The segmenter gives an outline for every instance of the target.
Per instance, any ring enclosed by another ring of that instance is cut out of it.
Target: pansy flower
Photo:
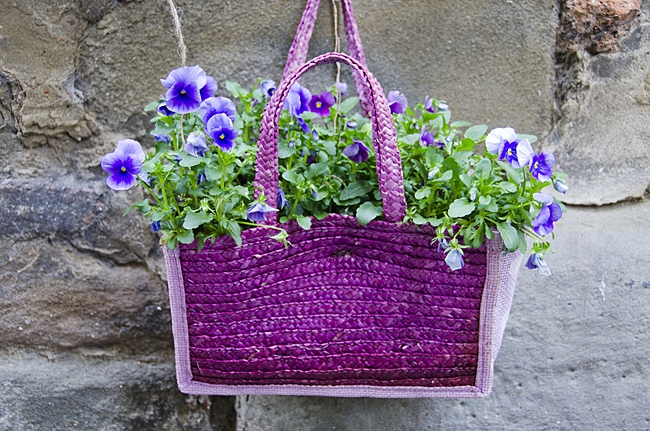
[[[276,86],[274,81],[272,80],[266,80],[261,83],[261,90],[265,98],[268,99],[272,97],[276,90]]]
[[[547,264],[541,256],[537,253],[532,253],[525,265],[528,269],[532,270],[534,269],[538,269],[538,274],[542,275],[546,275],[550,276],[551,272]]]
[[[336,88],[337,90],[339,95],[342,95],[346,93],[348,87],[346,82],[339,82],[336,84]]]
[[[408,104],[406,96],[405,96],[398,91],[390,91],[387,97],[387,99],[391,113],[396,114],[400,114],[406,111]]]
[[[448,252],[445,261],[451,270],[455,271],[463,268],[465,264],[462,253],[459,249],[453,249]]]
[[[224,151],[228,151],[235,147],[235,139],[237,138],[238,134],[237,130],[233,127],[233,123],[227,115],[223,113],[218,113],[220,114],[213,115],[205,126],[205,130],[208,135],[214,139],[214,143],[220,147]]]
[[[204,124],[207,124],[212,117],[217,114],[225,114],[234,124],[236,117],[236,108],[234,104],[230,99],[223,97],[210,97],[202,102],[199,110],[203,120]]]
[[[171,71],[166,79],[161,79],[161,82],[168,90],[165,96],[165,105],[169,110],[180,114],[184,114],[196,111],[199,107],[202,100],[200,91],[207,83],[207,75],[198,65],[190,67],[182,67]]]
[[[169,110],[165,104],[166,103],[162,103],[158,106],[157,111],[157,112],[164,116],[171,116],[175,113],[170,110]]]
[[[426,130],[426,126],[423,126],[422,129],[420,136],[420,144],[427,147],[436,144],[435,138],[433,134],[434,133],[428,132]]]
[[[203,101],[213,96],[216,92],[218,88],[216,80],[210,76],[206,76],[206,83],[200,90],[200,94],[202,102]]]
[[[555,163],[555,156],[549,152],[543,151],[538,155],[534,154],[530,162],[530,171],[533,177],[542,182],[550,181],[552,176],[552,171],[551,169]]]
[[[186,140],[186,144],[184,148],[185,152],[186,152],[194,156],[204,156],[208,148],[204,137],[202,133],[198,132],[191,132]]]
[[[105,180],[108,187],[115,190],[127,190],[134,186],[137,182],[137,177],[142,171],[142,165],[145,158],[145,154],[140,144],[136,141],[129,139],[117,141],[117,146],[114,152],[106,154],[101,161],[101,166],[110,176]]]
[[[521,140],[517,138],[516,131],[512,128],[495,128],[490,132],[486,138],[486,145],[488,152],[499,155],[500,159],[505,160],[511,164],[514,168],[520,168],[529,164],[534,152],[528,140],[526,139]]]
[[[269,206],[269,205],[257,202],[248,209],[246,215],[248,220],[258,223],[261,222],[266,221],[266,214],[272,212],[276,212],[278,210]]]
[[[154,221],[151,223],[151,227],[152,233],[154,233],[158,232],[161,228],[161,222],[159,221]]]
[[[569,187],[564,182],[560,180],[556,180],[553,185],[555,190],[559,192],[564,194],[567,192]]]
[[[309,103],[312,98],[311,92],[306,88],[297,83],[293,84],[285,101],[284,108],[288,110],[292,116],[297,117],[309,110]]]
[[[362,162],[367,160],[369,156],[369,149],[361,141],[355,140],[352,144],[347,147],[343,150],[343,154],[347,156],[351,161],[358,163]]]
[[[152,136],[157,140],[155,141],[161,142],[170,143],[170,138],[168,134],[153,134]]]
[[[309,103],[309,107],[310,111],[315,113],[321,117],[329,116],[330,112],[330,108],[334,105],[336,101],[334,97],[331,93],[326,91],[321,93],[320,95],[313,95]]]
[[[288,205],[288,200],[287,200],[283,190],[280,188],[278,189],[277,201],[277,205],[278,209],[281,209]]]
[[[425,110],[431,113],[435,113],[436,111],[435,107],[433,105],[433,99],[430,99],[428,95],[425,98],[424,106]]]
[[[542,193],[535,193],[533,197],[544,205],[537,216],[533,221],[532,225],[535,232],[539,235],[543,236],[552,232],[554,228],[554,222],[558,221],[562,216],[562,210],[559,204],[555,202],[550,194]]]

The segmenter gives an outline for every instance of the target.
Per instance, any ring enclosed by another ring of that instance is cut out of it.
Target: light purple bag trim
[[[487,241],[488,261],[486,283],[482,298],[480,317],[478,364],[475,386],[423,388],[405,387],[341,386],[277,385],[216,385],[193,381],[190,366],[189,341],[183,280],[178,248],[170,251],[163,245],[167,271],[174,342],[177,380],[180,391],[187,394],[204,395],[298,395],[344,397],[401,398],[482,398],[488,396],[491,391],[493,379],[493,365],[499,350],[511,304],[522,255],[518,252],[503,255],[502,243],[499,238]]]

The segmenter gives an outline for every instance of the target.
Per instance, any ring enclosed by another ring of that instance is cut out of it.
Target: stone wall
[[[501,0],[353,1],[369,65],[387,91],[399,88],[413,104],[428,95],[448,101],[455,118],[539,135],[541,147],[556,152],[560,169],[570,173],[569,214],[557,224],[556,254],[547,258],[555,275],[545,279],[523,269],[496,371],[493,395],[484,400],[383,400],[292,397],[196,397],[183,395],[176,389],[164,263],[155,237],[137,214],[121,215],[141,191],[113,192],[106,188],[99,160],[122,138],[134,138],[151,147],[148,118],[141,108],[163,92],[158,80],[179,64],[168,9],[164,0],[0,0],[0,381],[0,430],[325,430],[427,430],[650,429],[647,348],[650,342],[650,205],[646,199],[650,176],[650,6],[637,0]],[[292,0],[179,0],[190,64],[199,64],[220,83],[233,79],[248,87],[259,76],[278,80],[305,2]],[[324,1],[309,57],[333,49],[331,2]],[[333,83],[333,66],[311,73],[304,81],[317,92]]]

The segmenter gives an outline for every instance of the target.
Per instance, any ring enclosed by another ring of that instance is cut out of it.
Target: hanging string
[[[176,6],[173,0],[168,0],[168,2],[173,20],[175,32],[178,42],[179,54],[181,58],[181,66],[184,67],[186,66],[186,48],[181,31],[180,21]]]

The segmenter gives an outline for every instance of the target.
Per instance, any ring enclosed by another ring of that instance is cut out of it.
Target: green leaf
[[[340,194],[340,200],[344,201],[347,200],[362,196],[364,196],[374,189],[374,186],[370,182],[366,181],[358,181],[348,185]]]
[[[328,165],[325,163],[314,163],[309,166],[305,176],[310,179],[312,179],[315,177],[325,174],[329,171]]]
[[[518,190],[517,189],[516,185],[512,183],[507,181],[504,181],[497,184],[497,187],[508,193],[514,193]]]
[[[204,211],[200,211],[198,212],[189,212],[186,216],[184,220],[183,227],[186,229],[193,229],[203,224],[210,222],[213,218],[212,214],[207,213]]]
[[[414,133],[416,134],[410,134],[403,137],[400,140],[405,143],[411,145],[420,139],[420,134],[418,133]]]
[[[160,102],[159,101],[155,101],[148,104],[144,107],[144,111],[147,112],[156,110],[160,104]]]
[[[297,221],[301,228],[305,230],[309,230],[310,229],[312,224],[311,219],[310,217],[301,216],[297,216]]]
[[[226,81],[225,84],[227,90],[231,93],[233,97],[238,98],[242,94],[246,94],[245,90],[241,87],[241,85],[235,82],[230,81]]]
[[[444,160],[444,156],[440,150],[432,146],[428,147],[425,155],[427,163],[430,167],[434,167],[441,164]]]
[[[520,231],[518,231],[519,243],[519,250],[522,254],[527,252],[527,244],[526,237],[524,233]]]
[[[482,207],[489,205],[492,200],[492,197],[490,196],[480,196],[479,199],[479,205]]]
[[[221,225],[225,228],[229,236],[231,236],[237,245],[240,246],[242,245],[241,228],[237,222],[230,220],[222,221]]]
[[[422,225],[428,223],[428,220],[420,215],[418,214],[416,214],[413,218],[413,223],[417,225]]]
[[[205,161],[204,160],[203,158],[196,157],[189,154],[184,154],[184,156],[181,152],[182,156],[182,158],[180,162],[179,163],[180,166],[187,167],[192,167],[200,164]]]
[[[472,123],[465,121],[456,121],[452,123],[451,122],[451,127],[457,128],[461,128],[471,126],[472,124]]]
[[[428,218],[427,220],[432,226],[436,227],[442,224],[444,220],[445,219],[432,218]]]
[[[450,206],[448,211],[448,215],[453,218],[461,218],[471,213],[475,209],[475,205],[473,202],[469,202],[466,198],[459,198],[454,201]]]
[[[509,164],[509,163],[501,161],[497,161],[497,164],[503,168],[506,172],[507,175],[510,180],[517,184],[521,184],[522,180],[520,175],[518,171]]]
[[[383,213],[382,208],[374,206],[371,202],[365,202],[356,210],[356,217],[360,225],[364,226],[379,216]]]
[[[472,141],[477,141],[481,139],[487,130],[488,127],[485,125],[476,125],[471,127],[466,130],[464,135],[466,139],[467,138],[474,140]]]
[[[152,215],[151,218],[152,221],[159,221],[163,219],[165,215],[165,212],[161,210],[155,210]]]
[[[278,156],[281,160],[287,158],[296,153],[296,146],[289,147],[289,145],[285,142],[283,142],[279,144]]]
[[[492,170],[492,165],[490,160],[488,159],[483,159],[476,165],[475,169],[475,173],[477,177],[481,180],[485,180],[485,179],[489,178],[490,175]]]
[[[184,244],[191,244],[194,240],[194,236],[192,230],[187,230],[180,233],[177,237],[178,241]]]
[[[307,111],[301,114],[301,118],[305,121],[310,121],[314,119],[319,115],[313,112]]]
[[[498,223],[497,228],[504,242],[506,249],[510,252],[515,251],[519,246],[519,237],[517,231],[514,227],[507,223]]]
[[[419,200],[423,199],[424,198],[428,198],[431,194],[432,191],[430,187],[426,187],[419,189],[415,194],[415,198]],[[449,172],[451,171],[446,171]]]
[[[339,113],[346,114],[352,110],[359,102],[359,98],[357,97],[351,97],[341,102],[339,109]]]
[[[321,143],[327,153],[331,156],[335,156],[337,154],[337,150],[336,145],[334,142],[330,141],[325,141]]]
[[[460,145],[455,149],[458,151],[473,151],[475,146],[475,141],[471,139],[467,138],[463,138],[465,139],[462,139]]]
[[[438,178],[433,181],[438,182],[448,181],[452,179],[453,175],[453,171],[449,170],[447,170]]]
[[[533,135],[523,134],[517,134],[517,138],[521,140],[526,139],[528,139],[529,143],[533,144],[534,143],[538,140],[537,136]]]
[[[288,170],[290,171],[285,171],[282,175],[283,178],[293,184],[298,184],[302,183],[304,180],[304,176],[298,173],[294,170]]]

